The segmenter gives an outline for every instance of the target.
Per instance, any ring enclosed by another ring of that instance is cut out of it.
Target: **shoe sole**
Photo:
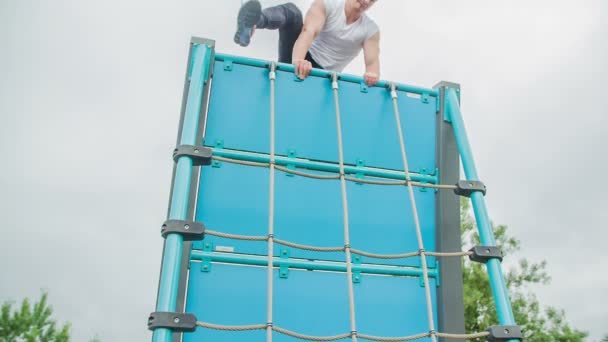
[[[239,45],[244,46],[248,46],[250,42],[251,36],[253,31],[253,27],[259,19],[261,14],[261,6],[260,2],[256,0],[252,0],[244,4],[239,11],[238,15],[237,26],[237,30],[234,37],[234,41]]]

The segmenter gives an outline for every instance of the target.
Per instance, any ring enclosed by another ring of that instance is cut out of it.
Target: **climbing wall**
[[[494,244],[483,199],[486,187],[478,180],[459,111],[459,85],[443,82],[433,89],[382,81],[370,88],[358,77],[315,69],[304,81],[295,76],[291,65],[215,53],[214,42],[194,37],[190,48],[177,145],[173,155],[175,163],[168,217],[161,232],[165,240],[157,305],[148,322],[154,341],[263,341],[330,340],[420,341],[453,340],[489,336],[495,340],[516,341],[521,332],[514,322],[500,267],[502,256]],[[461,262],[463,256],[486,263],[501,325],[480,333],[464,334]],[[471,197],[484,247],[460,252],[459,195]],[[459,182],[459,150],[468,180]]]
[[[420,256],[384,260],[351,252],[352,275],[347,272],[344,225],[347,221],[351,249],[384,255],[419,251],[411,200],[406,187],[345,181],[346,201],[342,197],[340,179],[319,179],[276,170],[273,175],[274,189],[270,186],[271,169],[216,160],[201,172],[196,207],[196,220],[205,224],[207,230],[243,237],[268,237],[269,223],[273,219],[275,239],[312,247],[343,249],[329,252],[304,249],[273,242],[272,325],[298,333],[316,336],[332,336],[351,332],[351,313],[358,332],[377,336],[400,336],[421,333],[429,327]],[[291,70],[277,70],[272,83],[270,65],[260,65],[235,56],[215,57],[203,145],[213,149],[214,154],[235,160],[269,160],[273,133],[275,154],[286,168],[320,176],[337,174],[323,170],[340,165],[335,99],[331,74],[314,75],[301,82]],[[268,240],[250,241],[207,234],[204,240],[193,243],[185,311],[195,314],[199,321],[234,326],[266,323],[268,314]],[[369,169],[401,178],[404,169],[391,92],[387,87],[368,87],[357,81],[337,80],[344,163],[353,167],[355,178],[370,179],[364,170]],[[435,164],[437,103],[434,97],[397,90],[397,99],[410,170],[421,180],[436,182],[437,168]],[[435,189],[415,188],[414,192],[424,249],[435,251]],[[185,341],[264,341],[266,332],[262,330],[234,332],[199,328],[195,333],[186,336]],[[434,315],[437,266],[434,257],[427,257],[432,310]],[[274,87],[274,132],[271,132],[271,87]],[[274,341],[291,341],[295,338],[274,331]],[[353,309],[349,307],[349,281],[352,285]],[[273,189],[274,204],[268,200]]]

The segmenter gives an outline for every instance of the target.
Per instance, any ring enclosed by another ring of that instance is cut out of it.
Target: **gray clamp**
[[[486,187],[484,183],[480,181],[464,180],[460,180],[456,185],[457,188],[453,191],[458,195],[467,197],[471,197],[472,193],[477,191],[482,193],[485,197],[486,193]]]
[[[188,145],[180,145],[174,150],[173,154],[173,158],[176,163],[181,156],[187,156],[191,158],[194,166],[211,165],[212,159],[212,150],[208,147]]]
[[[169,329],[175,332],[193,332],[196,330],[196,326],[197,318],[192,314],[186,313],[164,312],[154,312],[150,314],[148,321],[148,329],[153,330],[161,328]]]
[[[475,246],[469,250],[474,254],[469,255],[469,259],[474,262],[485,263],[491,259],[499,259],[502,263],[503,256],[501,251],[498,247],[494,246]]]
[[[199,222],[190,221],[174,220],[168,220],[163,223],[161,231],[161,235],[166,238],[168,234],[178,234],[182,235],[184,241],[198,241],[203,240],[205,228],[203,224]]]
[[[486,330],[490,333],[486,338],[487,341],[499,341],[518,340],[523,341],[523,337],[520,326],[493,326]]]

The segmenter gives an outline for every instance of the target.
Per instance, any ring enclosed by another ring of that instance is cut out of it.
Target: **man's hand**
[[[312,69],[312,65],[310,61],[303,59],[296,59],[298,60],[294,60],[295,72],[295,73],[299,78],[303,80],[304,79],[309,75]]]
[[[368,86],[372,86],[376,84],[379,80],[379,76],[377,73],[371,72],[367,72],[364,74],[364,78],[365,82]]]

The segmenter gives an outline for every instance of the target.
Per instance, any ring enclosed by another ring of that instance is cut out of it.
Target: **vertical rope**
[[[344,247],[346,258],[347,277],[349,301],[349,307],[351,330],[351,338],[353,342],[357,342],[357,336],[355,314],[354,292],[353,287],[353,279],[350,241],[349,234],[349,219],[345,177],[343,153],[341,125],[337,76],[334,72],[332,82],[332,86],[334,97],[336,116],[339,156],[340,177],[343,209],[344,231]]]
[[[398,106],[396,89],[393,82],[391,85],[391,98],[392,96],[394,110],[402,157],[409,195],[416,228],[416,232],[422,267],[425,290],[427,309],[427,313],[429,324],[429,328],[431,340],[435,342],[436,340],[432,308],[432,304],[430,290],[426,257],[417,210],[413,189],[411,182],[405,147]]]
[[[266,342],[272,342],[273,314],[273,255],[274,233],[274,193],[275,159],[275,80],[276,78],[275,65],[274,61],[271,65],[269,76],[270,82],[270,168],[269,191],[268,239],[268,264],[267,281],[268,285],[267,298],[267,315],[266,338]]]

